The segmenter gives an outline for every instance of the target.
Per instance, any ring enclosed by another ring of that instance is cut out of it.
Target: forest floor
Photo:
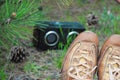
[[[27,60],[26,62],[18,64],[10,63],[6,63],[5,68],[6,68],[6,72],[8,75],[8,80],[22,80],[23,78],[27,78],[24,80],[60,80],[60,71],[61,69],[56,66],[54,58],[56,58],[60,56],[63,51],[61,50],[52,50],[42,51],[38,51],[33,47],[28,47],[28,51],[30,52],[30,56]],[[111,0],[111,1],[106,0],[104,4],[103,0],[102,2],[95,0],[86,0],[89,2],[85,3],[79,2],[83,0],[81,0],[78,2],[73,2],[71,6],[64,6],[58,7],[58,5],[56,3],[49,0],[47,0],[42,3],[43,8],[43,12],[45,10],[46,14],[47,12],[46,17],[51,21],[76,21],[80,22],[89,30],[96,31],[94,32],[99,31],[99,28],[94,27],[89,29],[89,28],[86,24],[86,17],[89,13],[93,12],[97,14],[98,17],[100,15],[100,11],[102,13],[104,6],[108,9],[114,8],[109,6],[113,5],[117,5],[116,4],[119,6],[116,2]],[[105,37],[100,36],[100,48],[101,46],[101,45],[105,39]],[[114,13],[118,14],[116,9],[115,11],[114,9]],[[3,62],[7,60],[4,59],[1,59]],[[7,57],[5,56],[3,55],[3,57]],[[28,78],[30,79],[27,79]]]

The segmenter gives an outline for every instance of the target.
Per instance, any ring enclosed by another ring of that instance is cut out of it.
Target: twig
[[[12,75],[10,72],[10,75],[8,79],[8,80],[12,80],[10,79],[14,77],[14,76],[13,72]]]
[[[16,19],[12,16],[8,18],[0,24],[2,26],[6,24],[10,24],[12,20]]]

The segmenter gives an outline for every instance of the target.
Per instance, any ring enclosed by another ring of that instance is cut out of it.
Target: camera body
[[[33,42],[35,47],[40,50],[54,49],[58,49],[58,45],[61,41],[63,44],[66,44],[69,37],[75,35],[77,36],[80,32],[84,31],[85,29],[80,23],[76,22],[57,22],[43,21],[39,21],[35,24],[37,25],[34,27],[33,35],[34,37]]]

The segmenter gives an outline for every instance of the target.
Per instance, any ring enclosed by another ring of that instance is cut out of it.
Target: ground
[[[36,80],[59,80],[60,76],[60,69],[56,68],[55,64],[54,63],[53,58],[58,57],[62,51],[61,50],[57,51],[59,50],[46,51],[42,52],[38,51],[34,48],[29,48],[28,50],[30,54],[30,57],[23,63],[16,64],[14,63],[10,63],[6,64],[9,77],[10,80],[17,80],[17,78],[19,78],[18,80],[20,80],[24,78],[29,78],[31,80],[31,79]]]
[[[1,61],[6,62],[5,65],[5,70],[8,76],[8,80],[21,80],[21,78],[29,78],[29,80],[60,80],[60,72],[61,68],[58,67],[55,62],[56,61],[55,59],[60,56],[63,52],[63,50],[55,50],[39,51],[34,47],[28,47],[27,45],[27,49],[30,53],[30,55],[27,60],[23,63],[16,64],[14,63],[8,62],[7,58],[5,58],[9,56],[8,55],[4,55],[4,48],[3,50],[3,54],[0,55],[4,58],[0,58]],[[109,12],[109,10],[112,11],[117,15],[119,14],[118,10],[113,8],[120,6],[119,4],[114,1],[110,0],[112,1],[105,0],[105,3],[104,0],[99,1],[97,0],[85,0],[88,2],[86,2],[83,0],[77,0],[68,6],[61,4],[61,7],[58,7],[57,3],[53,0],[53,2],[49,0],[47,0],[42,3],[43,9],[43,10],[46,14],[46,18],[51,21],[76,21],[80,22],[85,26],[87,30],[90,30],[95,32],[99,31],[100,27],[102,27],[103,26],[88,28],[90,27],[86,25],[86,16],[91,12],[93,12],[99,16],[102,14],[104,6],[105,7],[106,7]],[[107,37],[103,36],[104,35],[99,35],[100,43],[100,49],[103,42]],[[1,63],[2,66],[5,63]]]

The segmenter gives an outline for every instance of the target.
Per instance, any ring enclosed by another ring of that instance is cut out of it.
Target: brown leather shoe
[[[62,70],[62,80],[93,80],[94,75],[96,67],[97,61],[98,44],[98,38],[96,34],[92,32],[88,31],[84,31],[86,32],[83,32],[77,36],[77,37],[73,42],[69,48],[64,59]]]
[[[107,39],[102,48],[100,53],[100,57],[98,65],[98,76],[99,80],[120,80],[120,35],[114,34],[116,35],[113,35],[109,38]]]

